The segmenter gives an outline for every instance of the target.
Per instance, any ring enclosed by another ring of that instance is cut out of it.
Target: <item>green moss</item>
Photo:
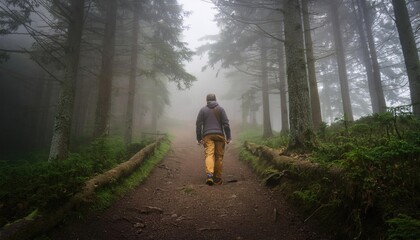
[[[420,179],[418,175],[420,168],[420,120],[409,114],[400,112],[394,109],[387,113],[364,117],[355,122],[339,121],[329,126],[324,125],[318,132],[319,144],[310,157],[311,161],[319,163],[324,167],[338,167],[344,170],[338,179],[330,179],[321,172],[315,174],[304,172],[298,172],[299,179],[283,179],[277,182],[282,193],[302,210],[304,215],[312,217],[329,232],[333,231],[340,238],[384,239],[387,231],[390,239],[417,239],[408,234],[410,229],[418,223],[420,200]],[[263,139],[253,130],[247,130],[240,141],[248,141],[273,148],[281,148],[287,145],[286,137],[280,135],[272,139]],[[281,169],[273,170],[256,157],[241,152],[241,158],[245,159],[259,174],[269,172],[274,179],[283,170],[293,171],[293,169]],[[340,227],[336,228],[333,222],[340,222],[344,224]],[[409,216],[414,214],[411,219],[397,216]]]
[[[79,152],[70,154],[69,158],[63,161],[47,162],[48,156],[42,159],[40,154],[36,153],[31,157],[31,155],[26,155],[26,159],[19,158],[17,159],[0,161],[0,202],[5,210],[0,217],[0,223],[3,225],[24,217],[37,209],[41,212],[44,211],[52,211],[56,208],[63,205],[67,201],[77,192],[81,190],[86,180],[96,175],[104,172],[124,161],[128,160],[131,156],[131,151],[140,151],[139,147],[146,146],[147,140],[136,146],[136,150],[133,146],[129,152],[126,149],[121,138],[113,137],[97,139],[85,147],[79,149]]]
[[[250,165],[251,168],[258,174],[262,177],[266,176],[267,174],[267,168],[268,170],[272,166],[265,161],[260,160],[259,158],[253,155],[248,151],[244,149],[241,149],[240,154],[240,159]]]
[[[163,159],[170,149],[170,140],[165,140],[160,143],[153,155],[146,159],[144,161],[137,170],[128,177],[124,179],[109,186],[100,189],[97,193],[97,199],[92,207],[93,210],[100,211],[107,208],[114,202],[120,198],[126,193],[130,191],[136,187],[148,177],[150,173],[161,160]]]
[[[389,220],[387,222],[390,226],[390,227],[388,231],[388,239],[410,240],[413,239],[420,239],[420,221],[419,219],[415,219],[409,216],[402,214],[401,214],[396,217]]]
[[[28,216],[25,217],[26,220],[31,220],[35,219],[38,215],[39,214],[39,210],[37,209],[35,209],[35,210],[31,212]]]
[[[275,133],[273,137],[267,138],[263,138],[261,134],[262,134],[262,129],[258,128],[245,128],[247,129],[242,129],[242,130],[239,135],[239,143],[242,144],[246,141],[247,141],[262,145],[265,145],[272,148],[276,148],[283,147],[287,146],[288,142],[288,135],[284,134]]]

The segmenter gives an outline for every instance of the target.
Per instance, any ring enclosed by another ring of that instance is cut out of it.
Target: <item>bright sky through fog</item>
[[[189,27],[189,30],[185,31],[184,36],[184,41],[187,42],[190,48],[194,49],[203,43],[198,40],[206,35],[218,34],[218,29],[215,22],[213,21],[216,11],[212,3],[208,1],[204,0],[178,0],[179,4],[183,5],[183,10],[191,12],[190,16],[185,20],[185,25]]]
[[[197,80],[190,89],[181,91],[177,90],[174,84],[171,84],[171,107],[166,111],[167,117],[181,119],[194,122],[199,109],[206,104],[205,97],[208,93],[215,93],[220,104],[224,106],[227,104],[220,97],[227,92],[227,82],[223,77],[223,73],[216,77],[216,73],[217,69],[214,70],[210,68],[203,72],[201,70],[203,66],[207,64],[207,55],[201,56],[194,56],[192,61],[184,64],[187,72],[195,76]],[[207,35],[213,35],[219,32],[217,25],[213,20],[217,12],[212,3],[206,0],[178,0],[179,4],[183,5],[183,9],[192,13],[184,20],[189,29],[184,32],[182,40],[187,43],[189,48],[194,51],[201,45],[205,44],[205,41],[198,40]]]

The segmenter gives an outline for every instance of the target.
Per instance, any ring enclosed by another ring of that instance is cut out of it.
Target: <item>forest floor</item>
[[[170,152],[152,173],[147,180],[103,212],[89,215],[79,221],[68,222],[62,224],[48,234],[49,239],[70,239],[74,240],[111,239],[265,239],[309,239],[313,240],[328,239],[315,231],[312,227],[303,222],[296,209],[287,203],[283,196],[265,186],[252,171],[249,166],[239,160],[238,150],[231,144],[227,146],[224,162],[224,184],[219,186],[206,186],[205,181],[203,154],[203,147],[196,144],[194,135],[180,132],[174,134]]]

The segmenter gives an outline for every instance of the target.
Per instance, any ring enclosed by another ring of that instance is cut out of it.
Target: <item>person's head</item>
[[[206,101],[216,101],[216,97],[215,94],[211,93],[209,94],[207,94],[206,99]]]

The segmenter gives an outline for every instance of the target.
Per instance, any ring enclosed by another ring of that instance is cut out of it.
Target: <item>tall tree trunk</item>
[[[263,113],[263,136],[264,138],[268,138],[273,136],[271,124],[270,114],[269,99],[268,79],[267,70],[267,45],[265,37],[261,37],[261,77],[262,91]]]
[[[311,33],[309,15],[308,0],[302,0],[302,7],[304,30],[305,42],[306,56],[308,72],[308,78],[310,90],[311,108],[313,124],[315,128],[319,128],[322,123],[322,119],[320,103],[317,80],[316,78],[315,63]]]
[[[47,108],[46,100],[50,98],[50,97],[51,96],[46,94],[51,94],[51,92],[46,90],[48,90],[49,81],[44,80],[40,80],[40,85],[41,89],[39,95],[39,108],[38,113],[36,119],[36,123],[35,132],[34,136],[37,141],[34,146],[38,148],[42,148],[46,146],[46,142],[42,141],[45,139],[46,116]]]
[[[76,91],[74,111],[74,115],[72,127],[72,136],[78,138],[85,137],[86,135],[85,127],[85,123],[87,112],[89,108],[88,106],[90,102],[89,98],[91,94],[89,84],[85,76],[79,76],[78,81],[76,87]],[[84,63],[82,58],[82,62],[79,64],[83,65]],[[83,48],[82,51],[83,53]]]
[[[133,17],[132,34],[131,45],[130,68],[128,95],[127,109],[126,116],[125,142],[126,146],[130,144],[132,140],[133,123],[134,113],[134,103],[136,88],[136,84],[138,56],[138,42],[139,22],[140,8],[138,1],[134,1],[133,12]]]
[[[41,132],[39,140],[42,144],[42,148],[44,149],[48,146],[50,146],[51,136],[51,127],[53,124],[54,116],[52,112],[52,107],[49,107],[52,105],[53,89],[53,84],[55,84],[55,82],[48,81],[44,81],[44,91],[42,99],[42,113],[39,120],[40,124],[37,131]]]
[[[158,105],[159,99],[159,93],[157,93],[158,88],[157,83],[159,80],[155,78],[153,78],[154,86],[152,87],[152,91],[156,93],[154,94],[153,95],[151,101],[151,129],[153,133],[157,133],[158,129],[158,127],[157,122],[159,118],[159,103]]]
[[[371,14],[371,10],[370,12],[366,5],[366,0],[359,0],[362,11],[364,21],[365,25],[366,35],[368,42],[370,57],[371,63],[372,61],[372,66],[374,86],[375,95],[377,99],[375,101],[378,105],[378,113],[382,113],[386,111],[386,104],[382,86],[382,83],[379,64],[376,51],[376,48],[372,31],[372,21],[370,16]]]
[[[251,113],[251,125],[253,126],[257,126],[257,115],[255,111],[254,111],[252,112]]]
[[[326,78],[323,84],[323,91],[321,95],[323,97],[324,109],[324,119],[329,119],[329,123],[333,123],[334,121],[334,116],[332,108],[332,104],[331,93],[332,92],[331,85],[331,80]]]
[[[84,0],[72,0],[70,8],[71,9],[68,30],[67,42],[65,48],[65,65],[64,80],[61,84],[60,94],[57,112],[55,118],[54,127],[50,150],[49,157],[49,161],[57,159],[62,160],[66,159],[68,155],[69,143],[74,103],[75,90],[80,54],[80,47],[83,27],[84,7]]]
[[[111,98],[112,85],[113,73],[113,63],[115,48],[116,17],[117,15],[117,1],[113,0],[104,1],[106,11],[105,18],[105,28],[103,40],[103,45],[101,71],[99,75],[98,102],[97,101],[96,115],[94,137],[108,136],[109,132],[109,122],[110,118]]]
[[[279,80],[280,100],[281,122],[281,133],[288,133],[290,129],[289,126],[289,116],[287,102],[287,97],[288,99],[287,92],[286,72],[285,67],[286,65],[284,57],[285,54],[284,49],[284,43],[279,43],[277,51],[278,62],[279,66]],[[280,38],[284,38],[284,34],[283,23],[281,23],[279,27],[280,27],[280,34],[281,34]]]
[[[96,107],[97,103],[97,84],[94,78],[89,78],[90,76],[85,76],[79,81],[84,82],[77,87],[76,104],[75,109],[77,116],[73,119],[78,125],[73,128],[73,134],[78,137],[84,141],[92,141],[93,137],[95,118]]]
[[[248,99],[250,108],[249,112],[250,111],[249,115],[250,117],[250,124],[255,127],[256,125],[257,127],[257,113],[259,109],[260,105],[256,103],[256,98],[255,94],[256,94],[255,90],[250,90],[249,92]]]
[[[249,104],[247,104],[247,100],[246,97],[247,93],[243,93],[241,97],[241,105],[242,121],[242,126],[247,126],[248,122],[249,108]]]
[[[303,32],[301,20],[300,4],[300,0],[286,0],[284,9],[285,34],[286,64],[287,62],[287,75],[289,95],[290,123],[290,137],[288,149],[305,152],[312,150],[315,143],[315,135],[313,131],[313,125],[311,115],[310,97],[309,88],[307,80],[307,75],[305,58]]]
[[[379,113],[379,107],[378,98],[375,89],[373,77],[373,70],[372,63],[370,57],[369,48],[367,44],[367,40],[363,25],[362,17],[363,15],[360,7],[356,8],[358,9],[354,8],[354,9],[356,16],[356,21],[360,38],[361,49],[363,57],[363,60],[362,60],[366,70],[367,78],[369,93],[371,99],[372,111],[374,113]]]
[[[420,62],[415,40],[406,5],[406,1],[402,0],[392,0],[394,11],[396,23],[403,52],[409,82],[411,101],[413,107],[413,111],[414,115],[420,118]]]
[[[345,120],[350,121],[354,121],[352,110],[350,98],[349,88],[344,50],[342,36],[341,37],[340,24],[338,14],[338,8],[336,0],[330,0],[331,4],[330,16],[332,24],[336,54],[340,84],[342,98],[344,117]]]

